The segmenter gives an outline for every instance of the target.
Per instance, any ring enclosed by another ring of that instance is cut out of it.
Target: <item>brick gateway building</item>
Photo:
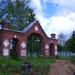
[[[16,55],[21,56],[19,57],[23,57],[29,55],[31,52],[33,56],[34,55],[38,53],[39,55],[44,56],[57,55],[57,41],[55,37],[55,34],[51,34],[51,38],[47,37],[47,36],[37,20],[33,22],[26,27],[25,28],[23,31],[19,31],[11,30],[8,28],[8,24],[10,24],[6,21],[2,21],[2,23],[0,25],[0,55],[6,56],[10,56],[13,50],[14,49],[16,53]]]

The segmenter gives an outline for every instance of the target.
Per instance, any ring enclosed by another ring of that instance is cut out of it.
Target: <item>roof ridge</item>
[[[25,32],[29,30],[34,24],[35,23],[38,21],[36,20],[32,22],[21,31],[24,32]]]

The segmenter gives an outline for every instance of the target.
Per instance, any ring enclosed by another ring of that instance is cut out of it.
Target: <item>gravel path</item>
[[[64,60],[57,60],[56,63],[52,64],[50,70],[49,75],[74,75],[75,70],[75,66],[68,61]]]

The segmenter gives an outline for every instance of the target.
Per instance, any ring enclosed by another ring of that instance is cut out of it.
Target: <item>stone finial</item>
[[[2,20],[1,25],[2,23],[2,29],[5,28],[6,29],[10,29],[8,27],[9,21],[7,19],[3,19],[5,20]]]
[[[56,34],[54,33],[52,33],[51,36],[51,38],[56,38]]]

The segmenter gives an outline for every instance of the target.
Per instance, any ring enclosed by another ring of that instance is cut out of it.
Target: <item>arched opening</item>
[[[18,50],[17,52],[18,48],[18,44],[19,40],[16,38],[12,38],[10,42],[10,57],[14,58],[15,60],[18,56]]]
[[[50,55],[54,55],[54,44],[52,43],[50,43]]]
[[[27,54],[31,56],[37,56],[41,54],[41,49],[42,43],[42,39],[40,35],[34,33],[32,34],[28,37],[27,44]]]

